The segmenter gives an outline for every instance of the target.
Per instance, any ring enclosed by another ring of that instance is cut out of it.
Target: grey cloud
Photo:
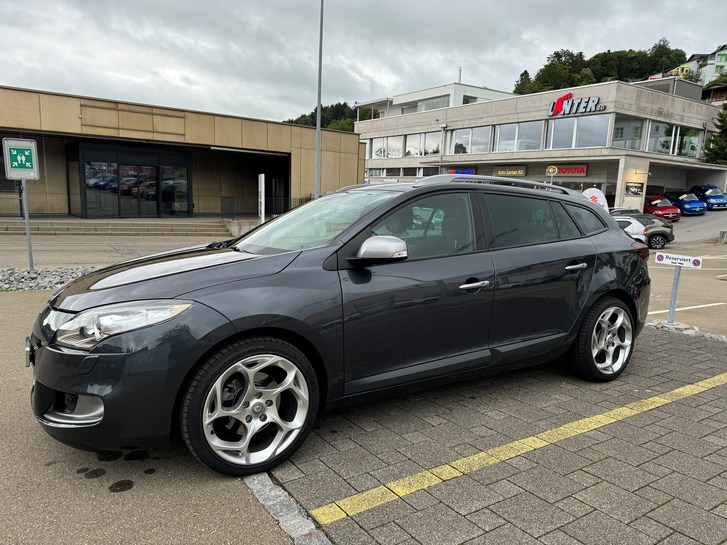
[[[316,107],[320,1],[268,0],[264,2],[165,0],[25,0],[0,0],[0,47],[0,84],[276,120],[289,119]],[[587,56],[610,49],[647,49],[663,36],[688,54],[710,52],[727,39],[722,22],[727,19],[727,4],[701,0],[686,4],[668,1],[656,5],[620,0],[488,2],[465,0],[403,2],[378,0],[325,0],[322,103],[368,100],[456,81],[461,66],[463,82],[510,92],[523,69],[534,75],[555,49],[582,51]]]

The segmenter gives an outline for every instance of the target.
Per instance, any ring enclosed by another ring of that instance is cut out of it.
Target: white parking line
[[[709,307],[719,306],[727,304],[727,303],[719,302],[721,303],[715,303],[688,307],[676,308],[675,311],[680,311],[697,309]],[[648,315],[657,314],[668,313],[670,310],[660,310],[658,311],[654,311],[648,312]]]

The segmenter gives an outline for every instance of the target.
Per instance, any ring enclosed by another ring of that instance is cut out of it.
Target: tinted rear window
[[[589,235],[603,231],[606,227],[602,220],[598,216],[595,212],[570,204],[565,205],[583,232]]]

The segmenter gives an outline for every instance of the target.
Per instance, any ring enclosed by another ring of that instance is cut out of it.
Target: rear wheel
[[[634,338],[634,331],[631,313],[623,302],[613,297],[605,297],[597,302],[588,312],[582,324],[575,343],[571,349],[570,358],[570,365],[574,372],[580,376],[587,379],[602,382],[613,380],[623,372],[631,357]]]
[[[202,462],[215,470],[228,475],[241,476],[266,471],[288,458],[302,443],[312,427],[318,407],[318,387],[315,372],[304,354],[292,345],[276,338],[256,337],[234,342],[208,359],[191,380],[183,398],[181,420],[182,436],[188,448]]]
[[[664,235],[656,234],[651,236],[650,236],[648,240],[648,244],[649,248],[654,249],[662,249],[666,245],[667,241],[666,237]]]

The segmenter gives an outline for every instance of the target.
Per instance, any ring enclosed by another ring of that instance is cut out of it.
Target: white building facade
[[[366,145],[366,183],[412,181],[424,176],[442,173],[457,173],[508,176],[549,182],[581,190],[594,186],[603,191],[611,205],[641,207],[646,194],[686,189],[695,184],[713,183],[723,188],[727,185],[727,168],[702,162],[699,157],[720,109],[700,101],[617,81],[529,95],[510,95],[426,110],[414,110],[410,101],[408,114],[395,106],[398,97],[356,104],[361,109],[374,109],[380,118],[356,122],[355,130]],[[401,96],[416,97],[420,102],[431,99],[438,88],[428,92],[409,93]]]

